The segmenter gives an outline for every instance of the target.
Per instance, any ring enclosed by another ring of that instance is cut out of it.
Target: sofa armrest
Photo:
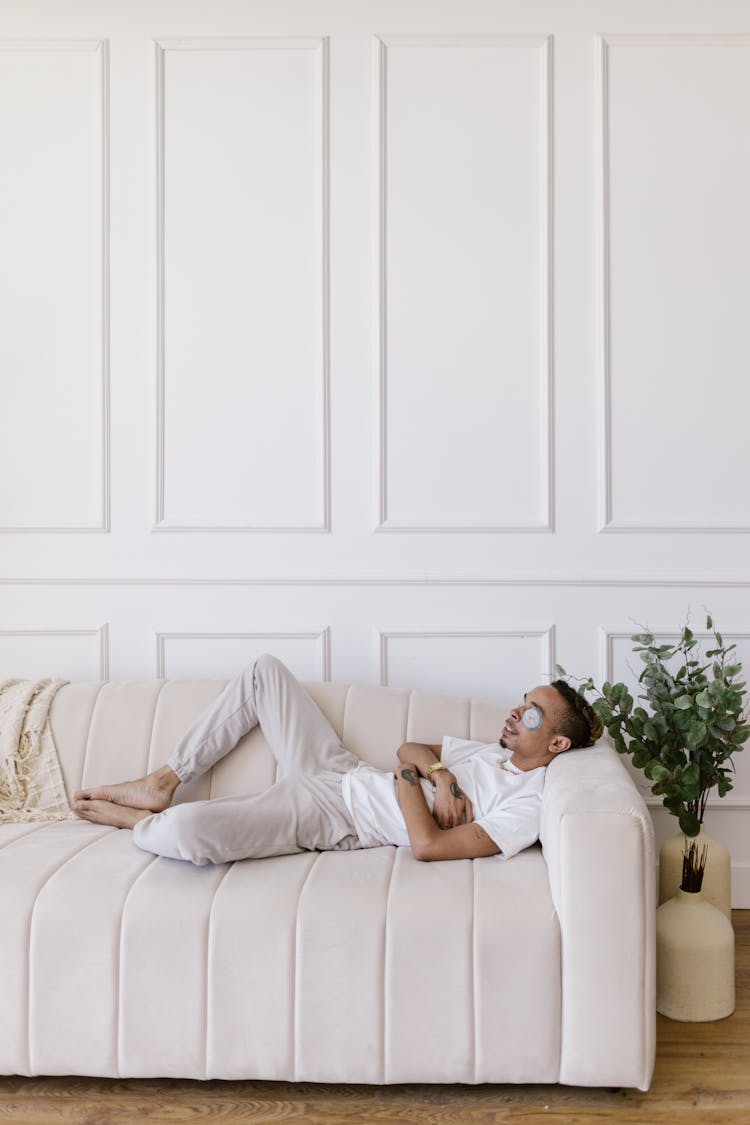
[[[653,828],[645,803],[615,750],[601,742],[595,748],[565,752],[548,767],[542,801],[540,838],[549,874],[551,892],[561,931],[562,1014],[560,1082],[574,1085],[621,1086],[649,1089],[655,1058],[655,862]]]

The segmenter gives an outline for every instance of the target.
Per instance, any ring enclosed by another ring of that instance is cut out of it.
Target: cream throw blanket
[[[69,680],[48,678],[39,680],[10,679],[0,682],[0,823],[28,822],[79,819],[70,807],[59,761],[49,723],[49,709],[56,692]]]

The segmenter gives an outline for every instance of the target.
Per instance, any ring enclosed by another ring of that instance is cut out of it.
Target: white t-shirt
[[[512,752],[495,743],[487,743],[444,736],[440,759],[454,774],[458,783],[472,802],[474,822],[482,827],[501,850],[501,858],[506,859],[534,843],[539,835],[541,801],[546,766],[523,772],[509,761]],[[387,844],[406,846],[410,843],[406,826],[397,798],[395,773],[387,773],[361,762],[358,767],[343,776],[343,796],[363,846],[369,847]],[[435,791],[430,781],[419,779],[428,807],[432,812]]]

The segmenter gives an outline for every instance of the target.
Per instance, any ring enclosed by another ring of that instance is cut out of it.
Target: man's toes
[[[106,796],[103,790],[99,789],[88,789],[86,790],[80,790],[74,793],[74,798],[81,800],[106,799]]]

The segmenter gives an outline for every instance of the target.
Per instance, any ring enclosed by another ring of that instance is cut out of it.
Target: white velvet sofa
[[[406,848],[307,854],[206,866],[153,856],[134,846],[130,832],[78,820],[0,826],[0,1074],[294,1080],[363,1083],[552,1083],[649,1088],[655,1051],[654,850],[651,823],[641,798],[615,751],[603,745],[564,754],[549,767],[545,785],[540,843],[511,859],[419,863]],[[49,715],[69,795],[78,787],[139,776],[163,763],[180,735],[228,681],[132,681],[70,682],[56,695]],[[477,700],[346,684],[305,684],[348,747],[375,765],[393,769],[396,749],[405,739],[438,743],[444,734],[494,741],[510,708]],[[274,780],[274,759],[257,729],[210,772],[177,790],[176,802],[260,791]]]

